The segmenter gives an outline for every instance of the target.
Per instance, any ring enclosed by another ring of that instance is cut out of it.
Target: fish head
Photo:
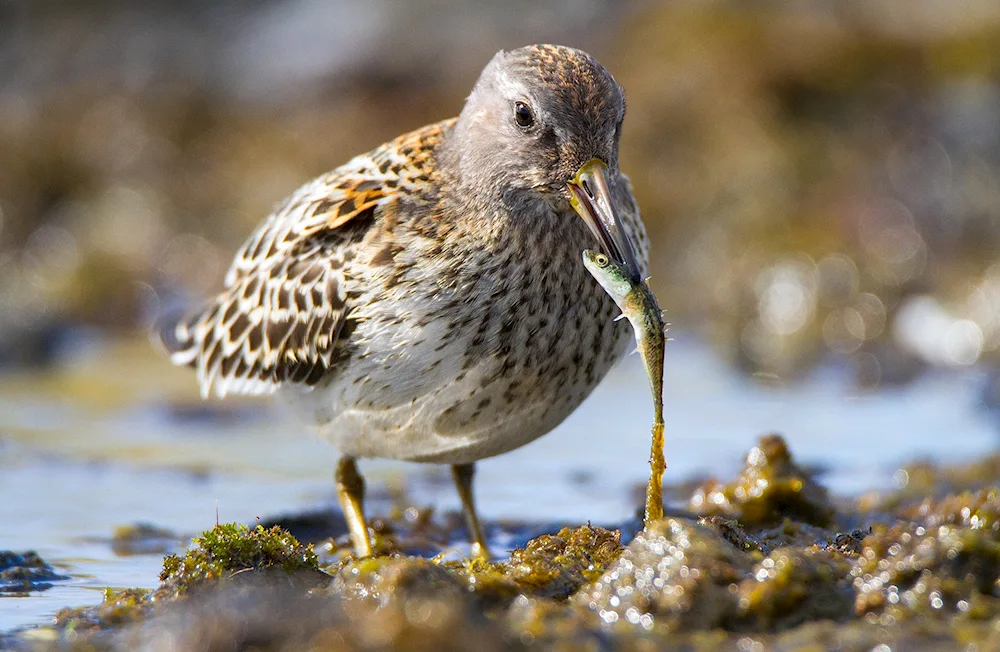
[[[626,268],[606,254],[589,249],[582,252],[583,262],[587,270],[620,307],[624,304],[626,296],[632,291],[634,284]]]

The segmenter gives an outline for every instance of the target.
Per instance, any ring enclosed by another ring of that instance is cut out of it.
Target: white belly
[[[567,310],[567,327],[543,334],[526,319],[519,323],[515,346],[524,347],[516,355],[486,354],[470,365],[467,340],[444,341],[445,332],[437,321],[415,337],[413,329],[401,329],[410,345],[398,347],[389,328],[371,341],[369,355],[351,361],[329,384],[312,387],[288,386],[280,394],[345,455],[457,464],[470,462],[513,450],[551,431],[580,404],[627,349],[632,336],[626,321],[615,323],[603,302],[611,300],[597,294],[590,300],[581,300],[576,308]],[[486,341],[483,348],[496,351],[499,343]]]

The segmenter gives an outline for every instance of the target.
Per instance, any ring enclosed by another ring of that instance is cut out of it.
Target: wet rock
[[[221,526],[199,538],[198,547],[176,562],[165,563],[164,583],[158,591],[110,594],[99,608],[62,614],[56,625],[64,632],[71,631],[86,650],[142,649],[155,651],[260,649],[273,650],[501,650],[520,649],[517,641],[508,640],[505,629],[486,616],[460,575],[428,559],[401,557],[376,557],[345,562],[332,579],[314,568],[309,554],[285,532],[260,528],[251,531],[235,526]]]
[[[260,418],[264,412],[261,404],[233,404],[211,403],[198,400],[172,400],[154,406],[158,417],[173,425],[187,426],[237,427]]]
[[[894,620],[915,618],[961,616],[979,620],[1000,617],[1000,539],[996,530],[997,491],[992,491],[946,499],[933,508],[926,508],[925,523],[900,521],[890,527],[880,526],[865,541],[860,559],[851,573],[856,594],[855,607],[857,614]]]
[[[204,534],[184,557],[167,556],[160,589],[108,592],[99,607],[61,612],[51,633],[52,649],[228,650],[232,649],[313,650],[652,650],[669,649],[722,651],[824,649],[872,650],[882,645],[909,650],[958,649],[974,643],[978,649],[1000,649],[1000,490],[980,486],[978,490],[895,503],[891,512],[864,512],[861,501],[838,501],[842,511],[829,519],[845,531],[806,522],[788,493],[762,494],[768,510],[749,500],[731,504],[768,517],[750,526],[718,513],[701,518],[676,515],[653,523],[623,549],[619,532],[586,525],[537,536],[501,562],[446,561],[396,554],[360,559],[344,557],[323,573],[311,550],[280,528],[220,526]],[[381,534],[396,540],[410,530],[441,532],[447,543],[462,535],[460,528],[409,510],[387,517]],[[761,443],[759,474],[775,485],[806,477],[776,441]],[[928,474],[947,479],[959,471],[936,467]],[[753,473],[745,469],[731,486],[750,482]],[[962,479],[988,481],[988,473],[978,471]]]
[[[0,595],[7,594],[22,594],[34,591],[41,591],[52,587],[52,582],[70,578],[59,573],[36,553],[32,551],[21,553],[10,551],[0,551]]]
[[[845,620],[853,615],[854,597],[850,582],[851,565],[843,555],[827,550],[783,547],[777,549],[752,569],[751,575],[739,584],[739,620],[741,625],[758,630],[784,629],[811,620]]]
[[[340,537],[348,535],[346,522],[341,511],[330,507],[324,507],[319,509],[271,518],[263,519],[260,524],[265,528],[278,527],[286,530],[302,542],[317,544],[326,539],[334,541]],[[316,545],[317,554],[321,554],[324,547],[329,548],[330,544],[324,546]]]
[[[32,324],[31,328],[12,328],[7,326],[4,333],[0,333],[0,369],[8,367],[35,368],[47,367],[57,360],[67,347],[67,342],[72,339],[73,327],[58,318],[47,322]]]
[[[558,533],[541,535],[529,541],[524,547],[513,550],[507,560],[489,563],[476,560],[464,562],[448,562],[442,566],[462,582],[466,590],[473,592],[482,606],[493,609],[506,607],[519,595],[563,600],[588,582],[600,576],[622,551],[620,532],[586,525],[576,528],[563,528]]]
[[[502,621],[516,640],[531,645],[531,649],[539,649],[572,652],[579,650],[620,650],[647,649],[651,651],[662,648],[662,642],[646,638],[646,648],[635,648],[631,645],[649,635],[643,628],[617,628],[613,636],[609,636],[607,625],[590,609],[575,603],[521,595],[511,604]]]
[[[769,551],[783,546],[804,547],[816,546],[827,547],[836,539],[836,533],[831,529],[817,526],[792,518],[785,518],[775,526],[765,528],[759,527],[751,528],[753,533]]]
[[[711,479],[697,489],[691,498],[689,508],[701,516],[716,515],[736,519],[743,525],[748,527],[777,523],[788,517],[821,526],[829,525],[832,521],[835,511],[825,488],[816,483],[804,470],[795,463],[783,438],[778,435],[768,435],[760,439],[747,455],[745,467],[735,480],[726,484]]]
[[[720,627],[738,615],[737,584],[747,576],[753,565],[750,556],[735,547],[714,530],[689,519],[669,518],[653,523],[625,548],[619,559],[598,579],[573,596],[572,601],[595,612],[606,625],[620,628],[639,627],[650,631],[654,626],[672,631]]]
[[[854,556],[860,555],[863,549],[863,542],[866,537],[872,534],[872,528],[864,529],[856,529],[848,533],[838,533],[829,547],[845,555]]]
[[[640,533],[602,577],[576,594],[571,601],[596,612],[601,620],[617,629],[627,629],[629,624],[644,630],[689,631],[722,627],[738,631],[787,629],[808,621],[828,619],[843,620],[854,616],[854,593],[851,587],[851,561],[844,555],[830,548],[781,546],[762,557],[763,544],[733,522],[717,518],[697,522],[681,519],[666,519],[653,524],[648,531]],[[520,623],[529,620],[527,613],[546,622],[559,620],[551,614],[552,607],[542,604],[520,604]],[[553,624],[541,628],[549,634],[559,631]]]
[[[185,545],[189,539],[168,529],[159,527],[148,523],[137,523],[133,525],[116,528],[112,536],[110,543],[113,552],[120,556],[164,554]]]
[[[330,594],[353,600],[360,600],[383,606],[393,600],[404,601],[411,598],[434,597],[445,599],[470,600],[469,592],[455,574],[448,571],[445,567],[427,559],[402,557],[370,557],[348,562],[336,574],[328,590]]]
[[[303,546],[287,532],[276,527],[268,529],[259,526],[253,529],[239,524],[221,524],[194,539],[194,547],[182,556],[168,555],[164,558],[160,587],[154,591],[140,589],[106,590],[103,602],[95,606],[62,610],[56,615],[55,624],[59,631],[101,633],[125,624],[139,622],[158,614],[183,599],[231,585],[246,591],[261,587],[286,586],[301,592],[328,583],[331,577],[319,570],[317,559],[310,546]]]
[[[936,464],[930,460],[918,460],[902,466],[892,475],[896,490],[889,492],[871,492],[862,496],[858,502],[858,511],[883,512],[892,517],[908,518],[911,513],[908,509],[929,499],[937,499],[967,491],[977,491],[985,487],[995,486],[1000,478],[1000,454],[994,453],[968,463],[944,466]]]
[[[929,531],[944,526],[955,526],[976,531],[994,541],[1000,541],[1000,489],[993,487],[973,492],[965,492],[945,497],[939,500],[927,498],[915,506],[901,511],[903,518],[920,523]]]
[[[717,516],[711,516],[706,518],[699,519],[699,523],[713,529],[732,545],[744,552],[766,554],[770,552],[770,546],[758,537],[746,532],[738,521]]]
[[[483,650],[487,652],[521,649],[517,642],[508,640],[501,626],[474,609],[470,600],[460,593],[404,590],[397,594],[381,593],[383,601],[377,606],[364,599],[344,598],[326,593],[309,595],[287,585],[247,586],[224,585],[179,603],[171,610],[141,626],[124,631],[107,647],[117,649],[139,649],[160,652],[189,651],[217,652],[249,649],[288,652],[304,650],[334,650],[341,652],[387,650],[418,651]],[[390,566],[401,573],[396,580],[407,574],[400,564]]]
[[[141,621],[151,615],[156,605],[152,598],[153,591],[142,589],[126,589],[118,592],[106,588],[103,601],[95,606],[62,609],[55,615],[55,626],[57,630],[78,635],[86,632],[95,633],[111,630],[120,626]]]

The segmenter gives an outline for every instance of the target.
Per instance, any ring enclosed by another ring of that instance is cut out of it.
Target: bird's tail
[[[193,312],[179,306],[165,311],[154,324],[151,334],[151,338],[155,344],[169,355],[172,363],[179,366],[196,367],[200,344],[194,336],[194,326],[200,315],[200,311]]]

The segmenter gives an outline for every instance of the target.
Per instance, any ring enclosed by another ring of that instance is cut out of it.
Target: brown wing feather
[[[286,200],[255,230],[238,252],[226,276],[225,289],[199,311],[161,326],[161,338],[174,363],[196,367],[202,394],[270,393],[286,382],[314,384],[324,377],[344,351],[344,338],[350,330],[347,269],[356,255],[357,246],[381,217],[385,207],[426,182],[428,164],[451,120],[404,135],[303,186]]]

